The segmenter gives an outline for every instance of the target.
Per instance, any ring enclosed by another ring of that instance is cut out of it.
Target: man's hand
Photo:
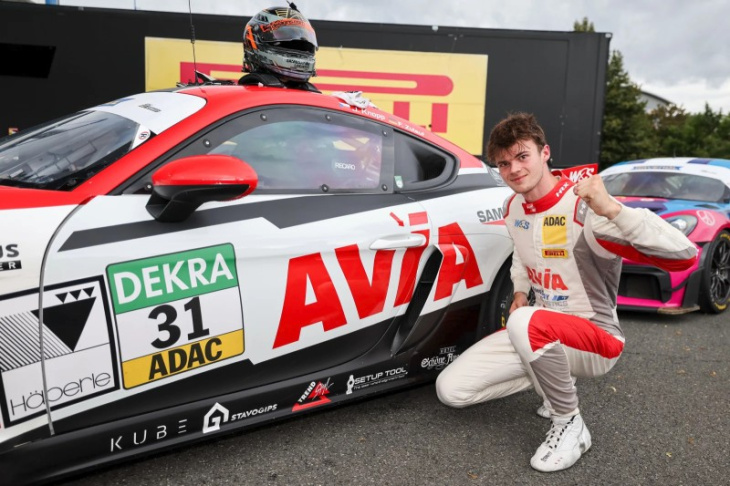
[[[526,294],[522,292],[516,292],[514,295],[514,299],[509,311],[511,315],[511,313],[518,308],[529,305],[528,299]]]
[[[611,220],[616,217],[621,210],[621,205],[611,198],[606,189],[601,177],[598,175],[593,175],[577,182],[574,188],[574,193],[584,200],[589,207],[599,216],[603,216]]]

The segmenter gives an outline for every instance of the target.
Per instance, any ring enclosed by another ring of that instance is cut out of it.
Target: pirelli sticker
[[[231,244],[215,246],[120,263],[108,266],[107,272],[117,326],[124,388],[128,389],[189,371],[239,355],[244,352],[244,335],[242,309],[239,293],[234,251]]]
[[[568,258],[568,250],[564,249],[552,249],[542,248],[542,257],[545,258],[564,258],[562,259]]]

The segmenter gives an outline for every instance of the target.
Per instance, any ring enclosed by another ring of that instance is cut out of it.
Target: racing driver
[[[617,319],[616,301],[622,257],[653,264],[667,270],[688,269],[696,259],[697,249],[682,233],[648,210],[623,206],[608,194],[600,177],[595,175],[575,183],[563,176],[553,174],[548,167],[550,151],[543,131],[532,114],[516,113],[499,122],[492,130],[487,148],[488,160],[497,166],[503,179],[516,192],[505,201],[504,220],[515,245],[510,275],[514,285],[514,298],[505,330],[493,334],[473,345],[442,372],[436,383],[437,394],[444,405],[463,407],[502,397],[533,387],[544,400],[537,413],[553,422],[547,436],[531,459],[530,465],[538,471],[550,472],[570,468],[591,446],[591,436],[581,416],[574,377],[596,377],[606,374],[616,363],[624,348],[624,336]],[[532,289],[536,303],[530,306],[528,297]]]

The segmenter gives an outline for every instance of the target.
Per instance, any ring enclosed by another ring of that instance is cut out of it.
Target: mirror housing
[[[153,192],[146,206],[147,211],[159,222],[177,222],[184,221],[203,203],[214,201],[225,201],[241,198],[252,192],[258,184],[258,178],[254,169],[245,162],[232,156],[215,154],[217,155],[196,155],[175,160],[158,169],[152,176]]]

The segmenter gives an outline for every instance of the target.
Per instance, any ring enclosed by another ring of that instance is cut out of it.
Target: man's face
[[[550,157],[550,150],[547,144],[540,150],[533,140],[523,140],[516,143],[510,148],[499,153],[496,159],[496,164],[501,176],[511,189],[517,193],[523,194],[528,201],[533,201],[538,199],[548,192],[555,184],[555,179],[551,177],[546,163]]]

